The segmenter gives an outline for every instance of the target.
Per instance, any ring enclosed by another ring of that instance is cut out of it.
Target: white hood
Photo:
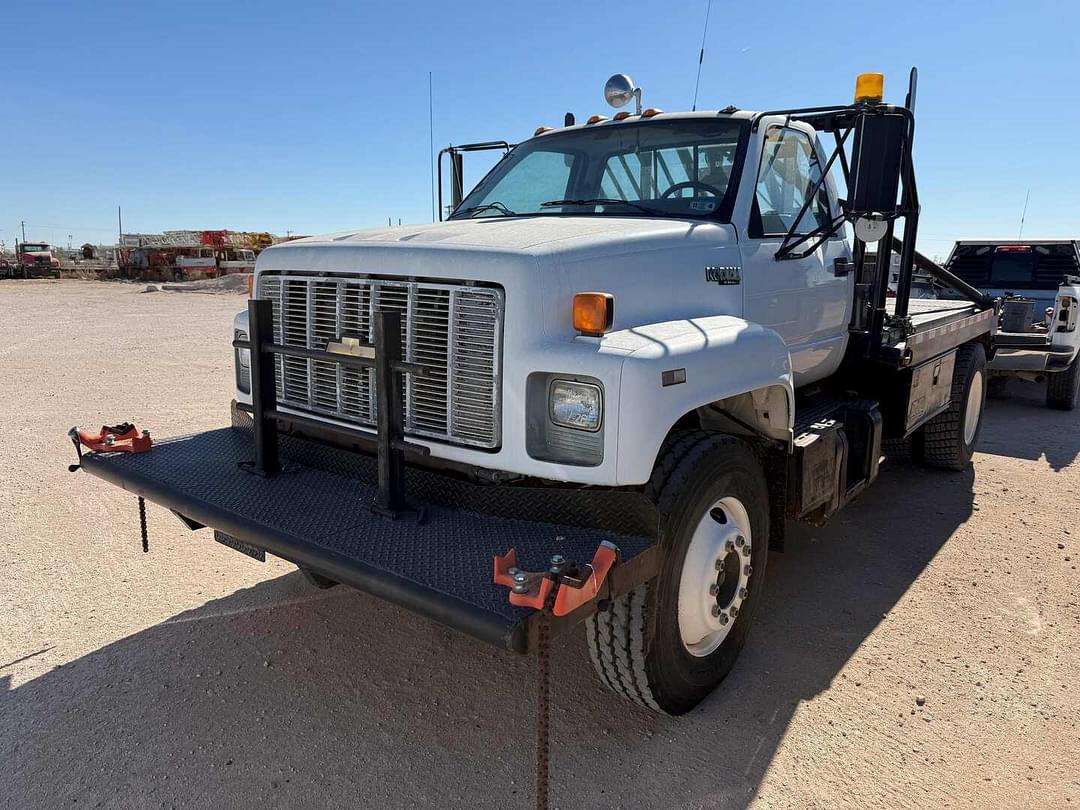
[[[531,310],[531,322],[542,312],[543,327],[538,324],[533,334],[572,336],[569,321],[570,303],[574,292],[603,291],[616,295],[616,330],[696,314],[703,315],[742,314],[741,286],[720,286],[705,279],[705,266],[741,266],[737,238],[733,226],[700,221],[637,217],[587,216],[540,216],[506,218],[496,217],[362,231],[307,238],[276,245],[262,252],[258,260],[257,271],[330,272],[452,280],[472,280],[499,283],[506,289],[508,314],[519,305]]]
[[[568,247],[607,242],[622,243],[639,236],[684,236],[691,227],[708,227],[705,223],[681,220],[602,216],[536,216],[532,217],[492,217],[365,230],[304,238],[275,246],[270,250],[319,245],[400,245],[404,246],[435,245],[451,247],[539,253],[563,243]]]

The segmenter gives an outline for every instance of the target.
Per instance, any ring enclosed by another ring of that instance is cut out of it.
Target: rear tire
[[[592,615],[586,622],[588,646],[597,673],[609,689],[647,708],[677,716],[691,710],[730,672],[746,638],[762,588],[769,545],[769,500],[763,469],[748,444],[734,437],[694,432],[674,438],[658,460],[654,479],[660,478],[658,508],[661,524],[659,544],[664,553],[659,576],[612,601],[607,610]]]
[[[958,348],[956,356],[949,408],[932,419],[922,428],[922,459],[929,466],[958,471],[964,469],[969,465],[981,431],[986,394],[986,354],[983,346],[978,343],[969,343]]]
[[[1046,397],[1046,404],[1048,408],[1068,411],[1075,409],[1080,387],[1080,357],[1076,357],[1065,370],[1048,375]]]

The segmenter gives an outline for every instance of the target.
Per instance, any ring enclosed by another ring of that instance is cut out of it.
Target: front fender
[[[648,480],[664,437],[682,416],[714,401],[776,386],[786,393],[788,430],[793,427],[794,395],[790,356],[786,344],[777,332],[734,316],[713,316],[653,324],[614,332],[601,339],[601,352],[624,353],[618,410],[617,477],[620,485],[642,484]],[[675,372],[674,380],[686,379],[664,385],[664,372]]]

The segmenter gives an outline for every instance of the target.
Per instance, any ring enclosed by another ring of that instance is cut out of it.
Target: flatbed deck
[[[910,299],[908,311],[909,334],[898,339],[894,345],[903,345],[910,353],[910,364],[915,365],[945,352],[965,342],[995,331],[996,323],[996,310],[992,307],[983,308],[972,302],[964,300],[934,299]],[[895,299],[887,299],[886,310],[892,316],[895,311]]]

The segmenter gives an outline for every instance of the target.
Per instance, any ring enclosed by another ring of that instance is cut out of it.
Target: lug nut
[[[714,617],[719,617],[722,613],[721,609],[718,604],[711,607],[711,612]]]
[[[719,621],[721,625],[725,625],[728,623],[729,619],[727,614],[721,612],[718,617]]]
[[[733,542],[729,540],[725,542],[725,551],[730,554],[736,548]]]
[[[748,590],[745,588],[741,588],[738,595],[741,600],[747,599],[748,595]]]
[[[732,605],[728,609],[732,618],[735,618],[738,614],[738,606]]]
[[[751,546],[748,544],[743,547],[744,554],[748,556],[752,555],[752,550]]]
[[[717,571],[724,571],[724,562],[723,558],[717,558],[715,562],[715,567]]]
[[[719,590],[719,586],[715,583],[710,585],[709,590],[709,594],[714,597],[718,594]]]
[[[751,565],[748,564],[744,566],[744,574],[748,577],[752,575],[753,569]]]
[[[742,535],[738,535],[735,539],[735,544],[737,547],[741,547],[745,544],[745,539]]]

